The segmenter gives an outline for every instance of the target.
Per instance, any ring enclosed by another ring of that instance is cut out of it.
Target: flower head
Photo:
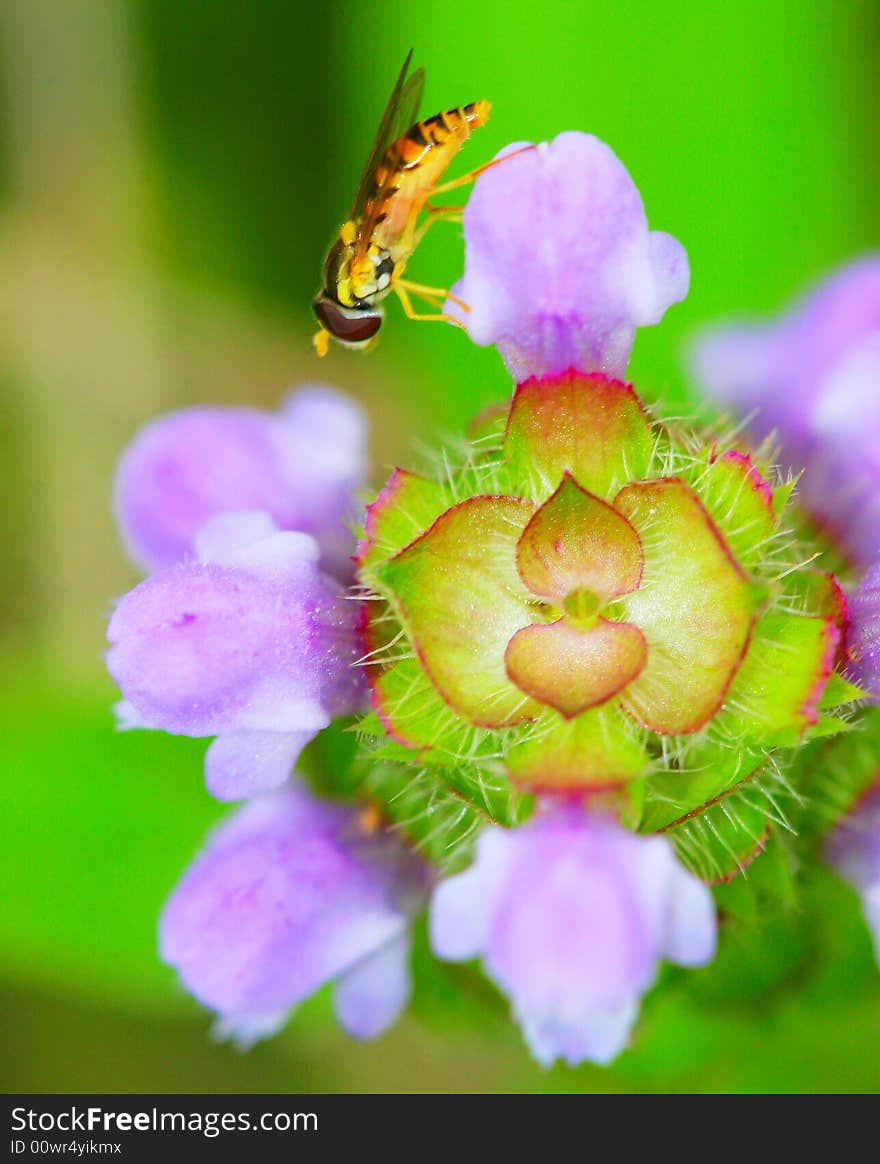
[[[351,665],[358,655],[355,608],[340,595],[340,586],[319,570],[319,545],[307,534],[278,530],[269,516],[260,512],[225,514],[206,523],[195,537],[196,558],[171,567],[145,580],[119,602],[109,625],[107,666],[123,692],[125,726],[151,727],[189,736],[217,736],[206,757],[206,776],[210,790],[221,799],[235,799],[282,784],[304,744],[336,716],[351,713],[361,705],[360,674]]]
[[[744,415],[755,412],[750,426],[758,438],[774,432],[788,467],[803,475],[798,485],[802,500],[857,566],[868,567],[880,556],[880,285],[880,256],[869,256],[846,267],[819,284],[775,322],[720,326],[708,330],[693,348],[693,365],[697,383],[710,397]]]
[[[534,375],[565,372],[569,367],[621,377],[627,365],[636,327],[658,323],[670,305],[686,297],[689,281],[688,259],[682,246],[665,232],[649,231],[641,197],[624,166],[606,144],[589,134],[568,132],[487,171],[478,181],[465,210],[466,267],[463,277],[451,290],[470,307],[466,313],[450,298],[445,310],[462,321],[476,344],[496,344],[514,380],[519,383]],[[518,142],[498,156],[523,148]]]
[[[115,506],[122,533],[133,560],[151,572],[172,565],[193,552],[195,534],[207,519],[230,510],[262,510],[270,515],[280,529],[310,533],[321,547],[321,566],[343,579],[351,576],[352,540],[348,524],[356,515],[354,496],[365,476],[365,424],[357,404],[337,391],[321,386],[308,386],[292,392],[278,414],[250,408],[195,407],[167,414],[145,426],[122,455],[116,478]]]
[[[709,890],[679,865],[667,839],[636,837],[610,820],[572,805],[541,812],[519,830],[487,829],[479,838],[475,862],[468,870],[439,884],[431,904],[431,939],[436,954],[451,961],[481,958],[486,973],[511,1000],[513,1011],[534,1056],[546,1066],[559,1056],[572,1065],[587,1059],[606,1064],[624,1048],[638,1011],[639,999],[653,982],[661,958],[689,966],[703,965],[714,956],[716,936],[715,910]]]
[[[409,923],[425,890],[425,870],[398,842],[364,828],[351,808],[316,800],[294,783],[279,791],[255,798],[217,827],[174,891],[163,912],[160,928],[161,954],[196,998],[219,1015],[219,1031],[246,1044],[278,1029],[295,1006],[326,982],[336,981],[335,1008],[342,1026],[357,1038],[373,1038],[394,1020],[409,998]]]

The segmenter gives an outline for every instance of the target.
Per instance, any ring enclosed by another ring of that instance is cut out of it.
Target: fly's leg
[[[436,207],[428,203],[423,208],[428,217],[416,231],[415,226],[415,218],[419,217],[417,211],[412,222],[412,228],[409,223],[406,229],[410,231],[411,249],[415,249],[424,237],[429,229],[434,223],[444,221],[455,223],[460,223],[462,219],[463,207],[456,207],[450,206]]]
[[[442,321],[454,324],[461,328],[465,327],[460,321],[442,312],[430,313],[419,313],[415,311],[409,293],[410,289],[424,298],[429,298],[420,290],[416,290],[416,285],[412,285],[402,281],[398,281],[393,285],[393,289],[397,295],[408,318],[423,321]],[[442,291],[439,295],[446,295]],[[432,298],[438,297],[435,293]]]
[[[458,324],[458,321],[447,315],[441,312],[437,313],[419,313],[415,311],[406,289],[399,283],[394,286],[394,290],[400,300],[401,304],[406,315],[409,319],[423,321],[443,321]]]
[[[537,147],[530,144],[500,158],[495,158],[464,175],[451,181],[435,186],[431,192],[432,196],[454,190],[473,181],[482,174],[490,169],[502,164],[521,154],[532,150]]]
[[[431,226],[436,222],[441,221],[460,222],[464,207],[434,207],[427,203],[417,203],[411,208],[403,233],[401,248],[404,253],[409,255],[414,251]],[[416,226],[423,209],[429,217],[420,226]]]
[[[471,310],[470,305],[460,298],[449,291],[439,288],[434,288],[404,280],[397,279],[392,287],[396,290],[401,286],[407,292],[430,302],[443,303],[448,299],[467,312]]]
[[[327,355],[329,346],[329,333],[325,328],[320,328],[318,332],[313,337],[313,345],[318,357],[323,357]]]
[[[464,210],[464,206],[436,206],[429,202],[425,204],[424,209],[429,215],[437,216],[437,220],[442,219],[450,221],[460,221]]]

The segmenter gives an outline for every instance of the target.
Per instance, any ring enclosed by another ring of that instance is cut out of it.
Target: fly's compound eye
[[[313,309],[321,325],[339,342],[349,346],[360,346],[365,345],[374,338],[382,324],[383,316],[381,310],[347,308],[324,296],[320,296],[313,302]]]

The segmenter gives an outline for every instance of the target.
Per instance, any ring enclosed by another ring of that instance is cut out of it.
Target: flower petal
[[[554,708],[568,719],[605,702],[635,679],[645,666],[647,651],[644,637],[635,625],[600,620],[590,629],[576,628],[564,620],[549,624],[535,624],[522,628],[511,638],[505,657],[509,676],[524,693]]]
[[[585,490],[566,472],[558,489],[532,516],[517,544],[516,557],[517,567],[524,584],[532,593],[554,601],[560,606],[567,595],[580,588],[592,591],[602,605],[610,598],[624,594],[637,588],[642,575],[643,559],[638,536],[630,523],[609,505]]]
[[[465,961],[478,957],[489,940],[491,920],[514,854],[513,848],[506,843],[503,832],[488,827],[479,834],[476,847],[476,859],[470,867],[461,873],[443,880],[436,886],[431,901],[429,922],[431,946],[438,957],[450,961]]]
[[[857,566],[867,568],[880,554],[880,395],[876,390],[880,368],[880,253],[861,257],[823,279],[778,319],[710,328],[693,347],[691,364],[702,392],[750,419],[749,429],[757,440],[773,432],[783,465],[802,475],[798,488],[800,500]]]
[[[496,344],[514,380],[519,383],[530,375],[562,372],[569,368],[620,375],[626,367],[636,326],[658,322],[668,307],[686,296],[689,278],[686,254],[674,238],[649,232],[640,196],[627,171],[607,145],[590,135],[571,131],[493,167],[478,179],[463,215],[466,246],[465,276],[451,289],[471,309],[465,313],[451,298],[444,309],[461,319],[473,340],[480,345]],[[502,153],[523,148],[519,142]]]
[[[218,1042],[231,1041],[238,1051],[247,1051],[257,1042],[276,1035],[290,1018],[294,1008],[285,1008],[281,1010],[262,1014],[234,1015],[225,1015],[218,1018],[211,1028],[211,1035]]]
[[[849,654],[855,680],[880,701],[880,560],[866,574],[856,592],[849,600],[850,625],[848,642]]]
[[[208,791],[220,801],[233,801],[278,788],[288,779],[303,748],[317,733],[308,731],[296,733],[264,732],[232,733],[217,737],[208,748],[205,759],[205,777]]]
[[[880,880],[862,894],[862,902],[865,919],[873,939],[875,958],[880,966]]]
[[[562,1059],[571,1067],[587,1061],[606,1066],[625,1049],[639,1010],[639,995],[634,995],[623,1002],[608,1007],[588,1008],[569,1014],[558,1013],[553,1007],[531,1007],[526,1004],[515,1005],[513,1009],[514,1016],[522,1030],[523,1036],[535,1060],[543,1067],[550,1067],[556,1059]]]
[[[827,380],[812,416],[811,434],[813,441],[799,486],[801,502],[815,514],[826,530],[861,569],[869,568],[880,556],[880,373],[880,332],[880,327],[844,357]]]
[[[880,783],[875,780],[853,810],[841,819],[825,840],[825,856],[840,875],[848,880],[860,894],[865,919],[873,938],[877,960],[880,965]]]
[[[110,623],[107,665],[141,722],[179,734],[199,736],[231,732],[316,732],[336,714],[347,714],[363,704],[363,675],[352,665],[358,655],[354,604],[345,602],[317,568],[315,542],[306,535],[282,531],[233,551],[227,545],[221,562],[179,564],[143,582],[119,602]]]
[[[134,439],[121,459],[116,480],[116,513],[131,556],[149,572],[181,560],[191,551],[196,530],[210,517],[227,510],[259,509],[270,513],[281,529],[296,529],[313,534],[321,545],[324,568],[348,576],[352,541],[347,524],[356,511],[354,496],[365,476],[365,424],[357,404],[335,390],[312,385],[293,393],[280,415],[247,408],[199,407],[174,412],[150,422]]]
[[[323,983],[345,973],[401,935],[407,926],[409,907],[401,907],[405,889],[418,881],[417,865],[396,843],[359,832],[354,811],[314,799],[291,783],[279,791],[255,798],[228,818],[211,834],[204,852],[187,871],[166,905],[160,924],[161,956],[178,970],[186,988],[202,1002],[230,1020],[230,1033],[237,1033],[294,1006]]]
[[[624,617],[641,629],[648,643],[648,661],[643,671],[621,697],[626,707],[645,726],[663,735],[698,731],[719,708],[741,660],[752,624],[755,599],[749,583],[695,493],[678,478],[630,484],[619,492],[614,507],[630,520],[640,536],[645,562],[641,589],[621,599]]]
[[[410,942],[408,934],[404,933],[342,974],[336,984],[334,995],[335,1010],[341,1026],[352,1037],[364,1040],[375,1038],[392,1024],[408,1003],[412,987],[409,964]]]
[[[236,554],[245,548],[278,532],[278,527],[271,515],[262,510],[230,510],[207,519],[191,539],[195,555],[200,561],[223,564],[229,554]],[[316,541],[303,533],[293,541],[287,539],[288,544],[296,545],[300,557],[316,562],[320,559],[320,551]]]
[[[720,325],[707,331],[694,347],[692,355],[697,378],[710,396],[744,415],[759,409],[751,430],[762,437],[777,428],[789,454],[809,443],[815,406],[826,399],[828,381],[855,350],[880,331],[880,254],[867,255],[832,273],[808,291],[786,313],[773,320]]]
[[[681,966],[695,967],[705,965],[713,959],[717,946],[717,918],[713,898],[707,886],[685,869],[672,857],[670,861],[668,908],[662,947],[664,958]]]
[[[509,640],[518,629],[532,621],[533,616],[515,566],[515,545],[534,508],[529,501],[507,497],[474,497],[445,512],[425,534],[376,570],[382,585],[390,589],[410,639],[434,685],[449,704],[473,723],[497,727],[516,723],[535,714],[535,707],[508,678],[503,657]]]
[[[666,949],[695,962],[708,955],[715,928],[714,911],[705,912],[712,896],[679,867],[668,839],[638,837],[600,814],[587,813],[579,803],[553,804],[547,799],[526,824],[510,831],[491,826],[480,835],[472,868],[441,883],[432,900],[431,942],[439,956],[459,960],[481,955],[486,973],[507,996],[535,1057],[546,1066],[559,1056],[573,1065],[585,1059],[606,1062],[623,1048],[637,1011],[639,996],[650,986]]]
[[[583,375],[570,371],[556,376],[528,380],[517,388],[509,414],[504,450],[517,489],[542,501],[555,491],[566,473],[570,473],[582,488],[608,501],[625,482],[646,476],[654,445],[644,408],[629,385],[601,375]]]

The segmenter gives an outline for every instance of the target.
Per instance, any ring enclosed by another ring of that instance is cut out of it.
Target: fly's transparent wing
[[[409,129],[416,122],[423,91],[425,75],[423,68],[418,68],[407,80],[407,75],[412,55],[411,49],[404,62],[388,101],[361,178],[351,214],[351,218],[356,221],[361,217],[372,190],[374,175],[389,145]]]

